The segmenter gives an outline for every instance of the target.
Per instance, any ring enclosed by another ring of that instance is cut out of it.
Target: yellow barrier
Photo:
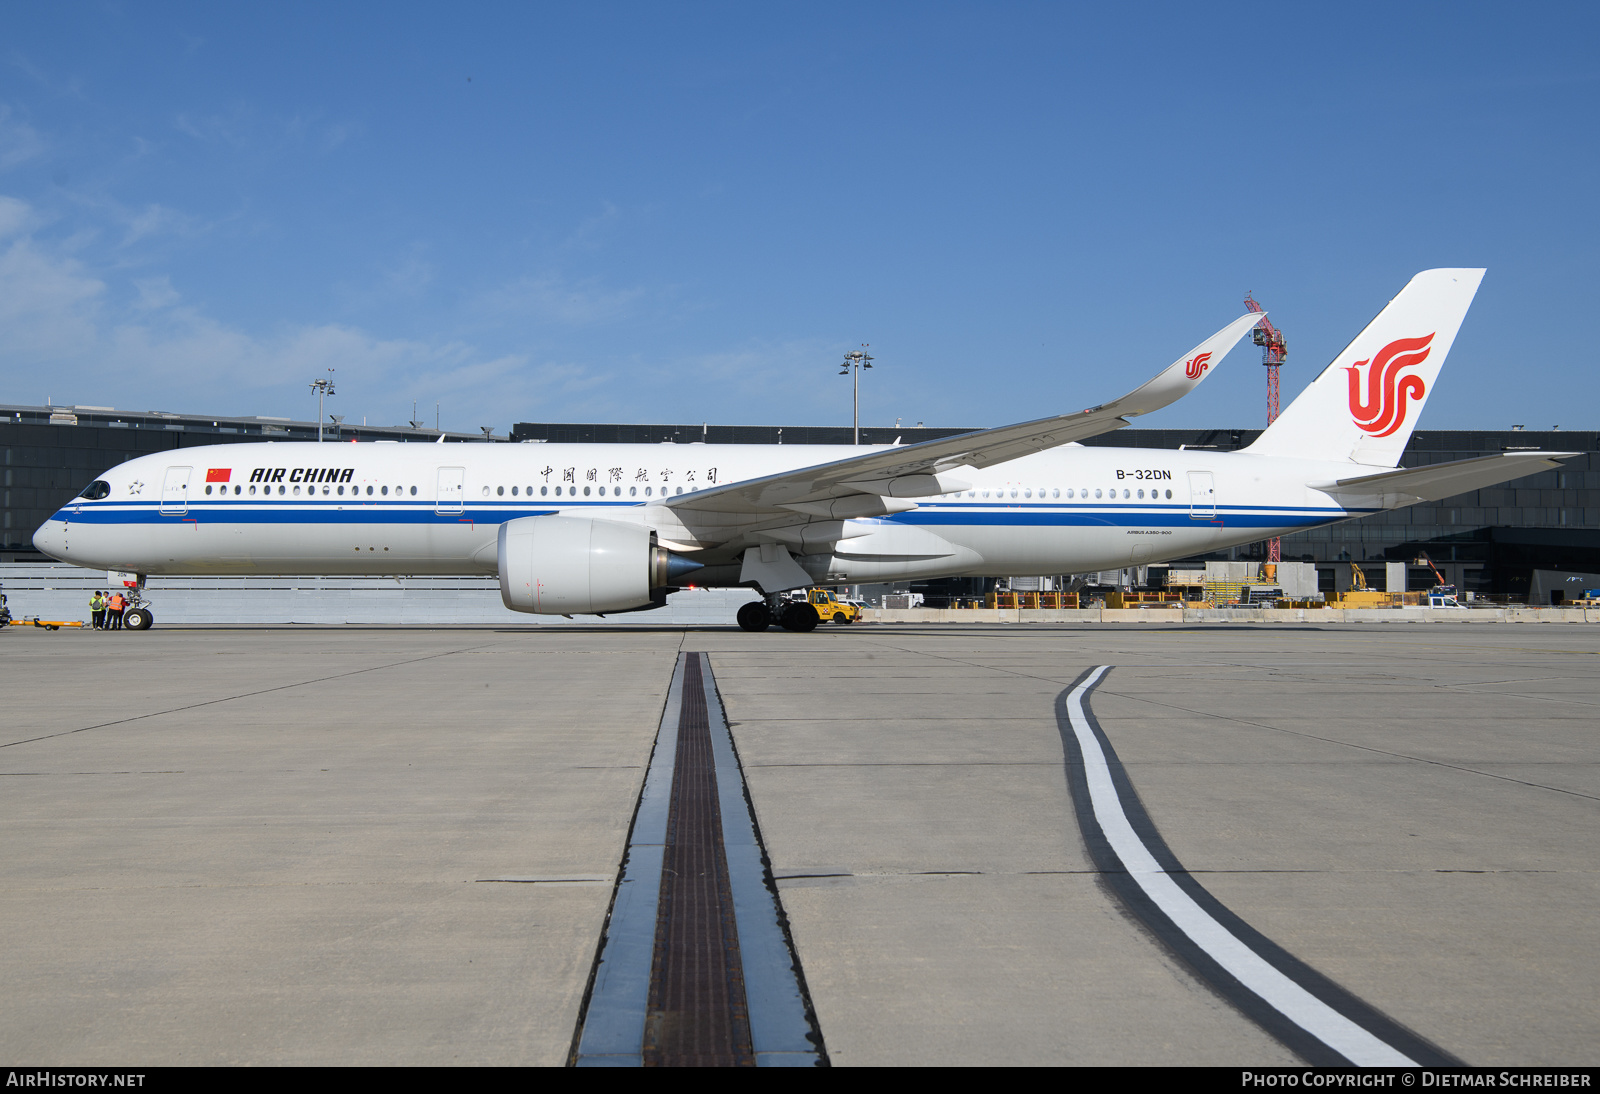
[[[1080,607],[1080,597],[1078,593],[1046,592],[990,592],[981,606],[992,609],[1076,609]],[[981,605],[974,601],[971,606],[976,608]]]
[[[1182,605],[1182,597],[1174,593],[1146,593],[1113,591],[1106,594],[1104,606],[1109,609],[1114,609],[1153,606]]]

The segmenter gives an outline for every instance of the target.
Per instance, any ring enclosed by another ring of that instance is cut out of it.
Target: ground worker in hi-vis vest
[[[96,590],[91,598],[90,604],[92,615],[92,625],[94,629],[104,629],[107,601],[102,591]]]

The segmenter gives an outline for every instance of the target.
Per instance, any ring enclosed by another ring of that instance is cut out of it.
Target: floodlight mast
[[[859,446],[859,374],[862,369],[870,369],[873,358],[864,351],[870,346],[864,343],[861,349],[845,353],[840,375],[853,373],[853,443]]]
[[[324,438],[324,418],[323,401],[325,397],[336,394],[334,387],[333,374],[335,369],[330,367],[326,371],[330,374],[327,378],[313,381],[310,386],[317,391],[319,403],[318,416],[318,443],[322,442]]]

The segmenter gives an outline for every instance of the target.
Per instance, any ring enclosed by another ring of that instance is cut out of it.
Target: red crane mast
[[[1279,389],[1279,371],[1286,358],[1286,343],[1283,335],[1264,315],[1252,331],[1252,340],[1263,350],[1262,363],[1267,369],[1267,421],[1268,427],[1276,420],[1280,412]],[[1275,537],[1268,542],[1268,561],[1275,564],[1282,560],[1280,540]],[[1265,309],[1247,292],[1243,303],[1250,313],[1264,313]]]

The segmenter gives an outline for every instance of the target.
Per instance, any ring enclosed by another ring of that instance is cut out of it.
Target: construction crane
[[[1262,364],[1267,368],[1267,423],[1269,428],[1279,415],[1279,371],[1286,358],[1286,343],[1282,332],[1272,325],[1264,314],[1265,309],[1253,298],[1253,294],[1247,291],[1244,304],[1249,312],[1264,315],[1252,331],[1252,341],[1263,350]],[[1275,537],[1268,541],[1268,562],[1275,565],[1281,561],[1281,544],[1279,538]]]

